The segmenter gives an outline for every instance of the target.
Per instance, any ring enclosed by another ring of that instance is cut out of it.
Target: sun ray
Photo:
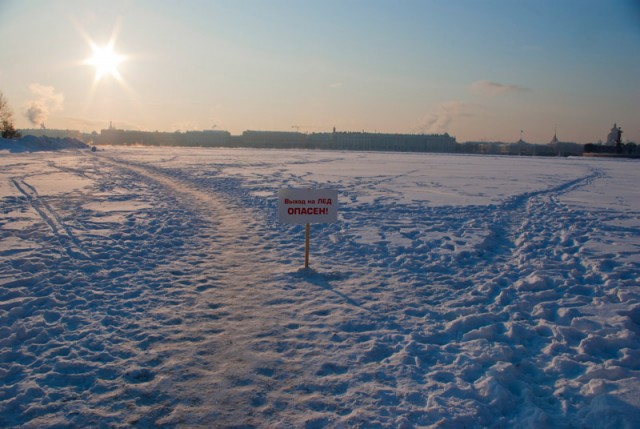
[[[120,67],[124,62],[135,61],[135,56],[130,54],[124,55],[119,52],[116,48],[116,42],[121,25],[120,19],[118,20],[107,43],[100,45],[79,24],[74,21],[75,27],[90,49],[90,55],[84,59],[77,61],[74,65],[85,67],[89,67],[93,68],[95,72],[95,76],[86,95],[85,106],[85,110],[89,110],[98,98],[101,103],[110,103],[110,96],[105,96],[112,92],[108,80],[115,80],[120,88],[124,91],[130,103],[141,113],[146,115],[144,106],[140,104],[140,100],[134,89],[130,86],[120,71]]]
[[[99,81],[105,77],[110,76],[121,82],[122,78],[118,69],[119,64],[127,58],[119,54],[114,51],[114,43],[113,40],[103,46],[99,46],[90,40],[90,44],[92,51],[92,56],[85,60],[85,64],[95,67],[95,80]]]

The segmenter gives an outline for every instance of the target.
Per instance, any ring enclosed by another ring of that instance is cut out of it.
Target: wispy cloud
[[[474,116],[474,111],[477,105],[472,103],[461,101],[449,101],[441,103],[433,111],[426,114],[417,128],[418,132],[427,133],[442,133],[449,132],[450,127],[455,120],[462,117],[469,117]]]
[[[24,113],[25,115],[32,125],[37,126],[44,124],[49,115],[53,111],[62,110],[63,107],[64,97],[62,93],[56,91],[53,86],[46,86],[38,83],[34,83],[29,86],[31,93],[32,99],[26,103]]]
[[[480,80],[475,82],[470,85],[470,89],[471,93],[475,95],[486,96],[494,96],[503,94],[507,93],[522,92],[527,92],[531,89],[518,85],[510,84],[504,84],[496,82],[485,80]]]

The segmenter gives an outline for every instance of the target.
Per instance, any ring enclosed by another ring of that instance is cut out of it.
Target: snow
[[[637,161],[576,158],[542,158],[276,150],[106,147],[94,153],[84,150],[0,154],[0,426],[5,427],[395,427],[523,427],[640,428],[640,176]],[[277,223],[277,193],[280,188],[319,187],[339,189],[339,222],[311,227],[311,270],[304,270],[304,226]]]
[[[16,153],[25,152],[33,152],[44,151],[61,150],[73,148],[78,149],[89,149],[88,145],[76,139],[68,137],[62,138],[55,138],[43,136],[38,136],[28,135],[18,139],[8,139],[0,138],[0,154],[4,152]]]

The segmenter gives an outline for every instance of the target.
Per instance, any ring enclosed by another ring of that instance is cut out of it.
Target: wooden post
[[[305,268],[309,268],[309,254],[310,234],[310,224],[306,222],[306,227],[305,248]]]

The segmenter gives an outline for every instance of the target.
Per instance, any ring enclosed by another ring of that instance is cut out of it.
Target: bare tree
[[[2,121],[7,120],[11,118],[12,114],[8,106],[8,103],[3,93],[1,91],[0,93],[0,121]]]
[[[8,105],[8,101],[2,92],[0,92],[0,130],[2,138],[7,138],[11,139],[20,137],[20,133],[16,131],[13,122],[13,113]]]

